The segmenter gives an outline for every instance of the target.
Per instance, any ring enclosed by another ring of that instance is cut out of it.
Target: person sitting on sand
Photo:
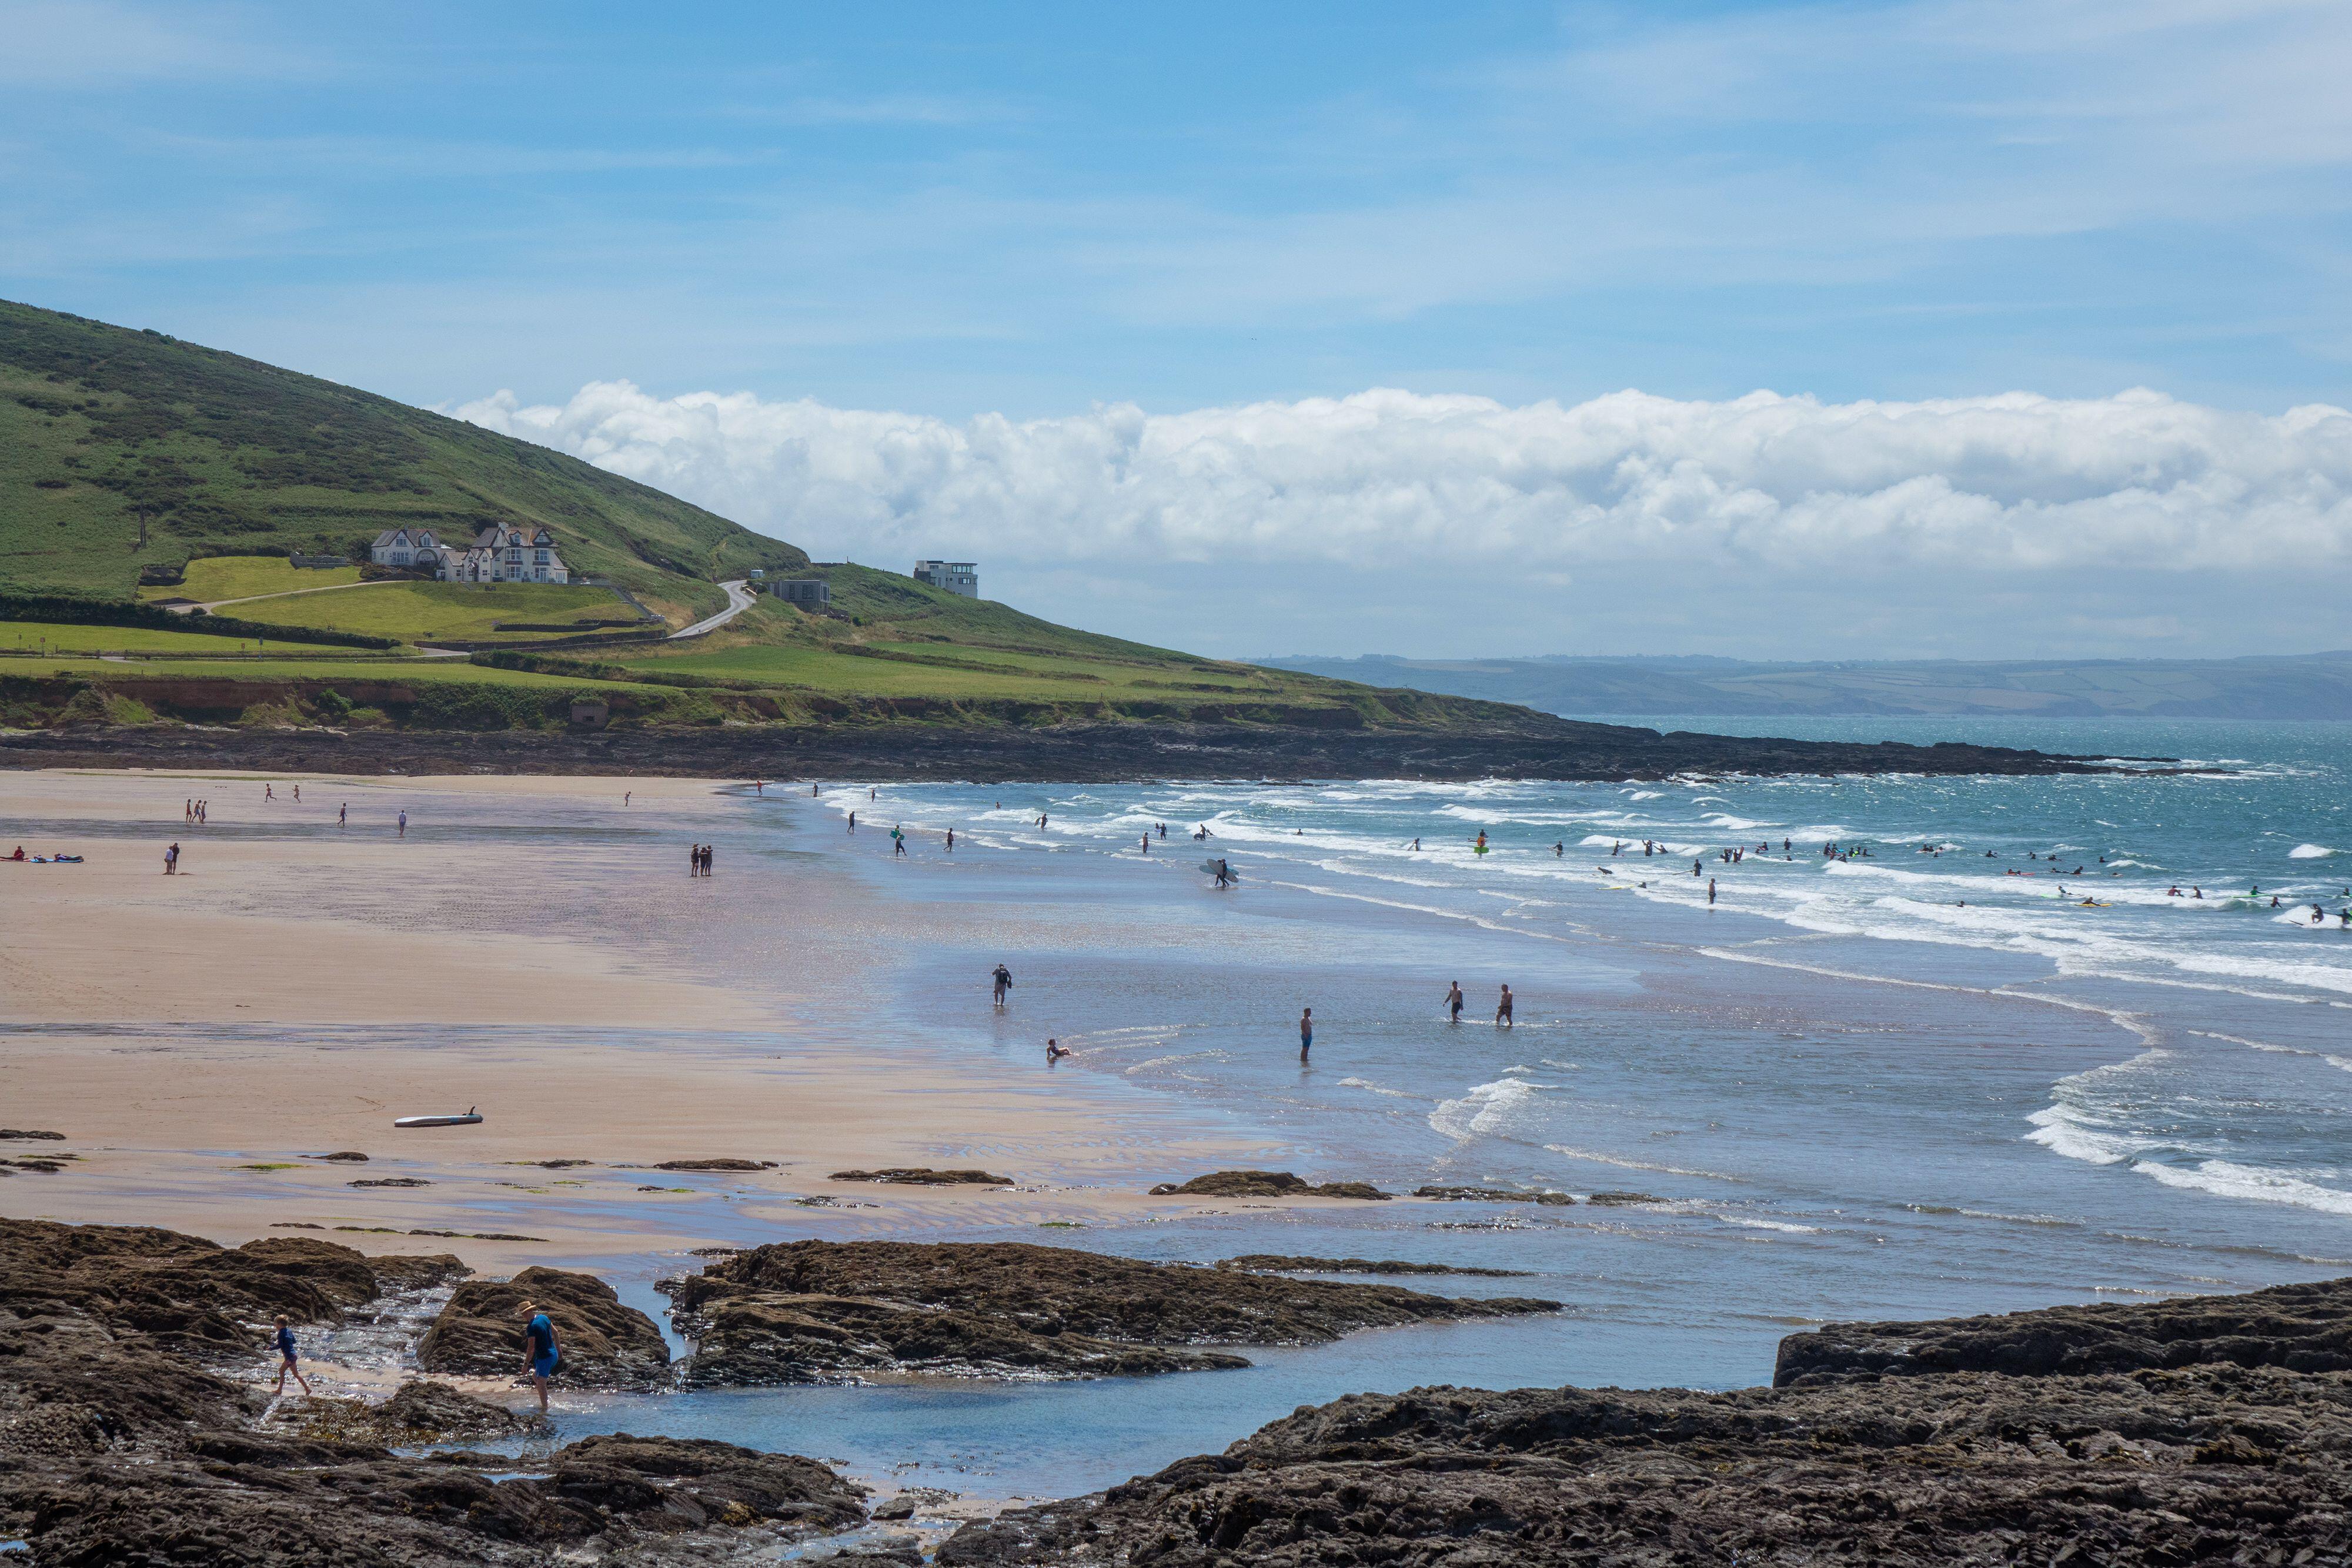
[[[1057,1040],[1049,1038],[1046,1050],[1046,1056],[1049,1065],[1062,1058],[1074,1054],[1070,1049],[1059,1046]]]
[[[549,1316],[533,1302],[526,1301],[519,1311],[525,1320],[524,1331],[528,1368],[538,1396],[541,1419],[547,1416],[549,1382],[560,1364],[560,1350],[555,1331]]]
[[[288,1318],[282,1314],[275,1317],[273,1343],[281,1358],[277,1379],[273,1391],[273,1397],[282,1395],[285,1380],[290,1373],[306,1396],[312,1396],[312,1391],[297,1363],[297,1343]]]
[[[16,846],[13,853],[7,858],[12,861],[18,862],[24,862],[26,858],[26,852],[21,844]]]

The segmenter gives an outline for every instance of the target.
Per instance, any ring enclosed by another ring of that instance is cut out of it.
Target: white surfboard
[[[424,1115],[396,1118],[394,1124],[396,1129],[425,1128],[480,1124],[485,1119],[470,1107],[467,1113],[462,1113]]]

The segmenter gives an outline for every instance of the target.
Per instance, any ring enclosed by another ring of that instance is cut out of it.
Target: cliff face
[[[1922,1324],[1841,1326],[1790,1339],[1780,1355],[1784,1387],[1728,1392],[1425,1388],[1304,1409],[1216,1455],[1195,1457],[1092,1497],[1013,1511],[951,1537],[938,1560],[957,1566],[1065,1563],[1453,1565],[1587,1563],[2340,1563],[2352,1560],[2352,1379],[2343,1356],[2352,1281],[2252,1294]]]

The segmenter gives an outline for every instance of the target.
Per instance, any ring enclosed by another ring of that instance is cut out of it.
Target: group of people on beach
[[[697,842],[689,847],[689,875],[697,877],[705,877],[710,875],[713,852],[713,845]]]
[[[184,803],[184,823],[190,825],[201,825],[207,820],[208,801],[189,797]]]

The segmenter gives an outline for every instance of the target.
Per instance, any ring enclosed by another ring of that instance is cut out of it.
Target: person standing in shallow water
[[[1000,962],[992,970],[993,1005],[1000,1009],[1005,1006],[1008,993],[1013,983],[1013,978],[1007,967]]]
[[[1301,1050],[1300,1053],[1302,1061],[1307,1060],[1313,1039],[1313,1029],[1311,1007],[1303,1009],[1299,1025]]]
[[[1509,987],[1506,984],[1501,986],[1499,1000],[1495,1020],[1497,1026],[1507,1029],[1515,1027],[1514,1017],[1514,999]]]
[[[549,1382],[560,1364],[560,1351],[554,1328],[549,1316],[532,1302],[525,1301],[520,1314],[525,1319],[524,1334],[528,1369],[538,1396],[541,1420],[547,1416]]]
[[[1448,993],[1445,999],[1451,1023],[1458,1025],[1466,1000],[1457,981],[1450,981]]]

